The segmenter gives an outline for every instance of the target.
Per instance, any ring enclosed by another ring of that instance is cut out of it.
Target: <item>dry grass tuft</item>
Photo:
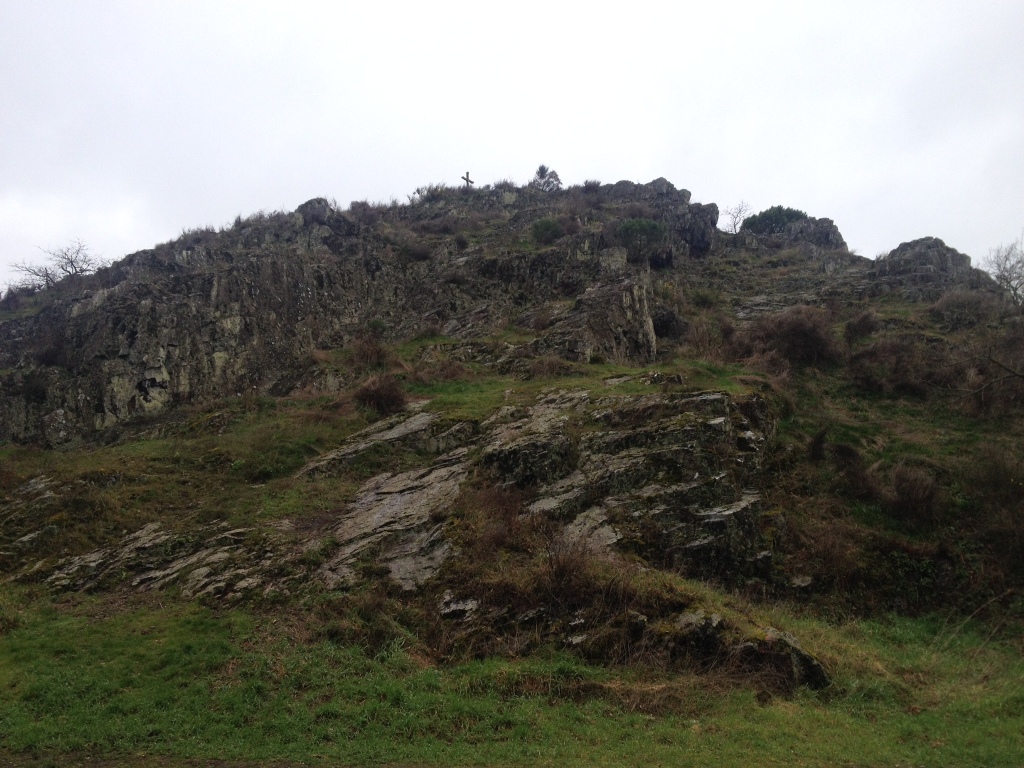
[[[868,310],[847,321],[844,327],[844,339],[847,345],[852,347],[857,342],[870,336],[874,333],[878,331],[881,326],[878,316],[872,311]]]
[[[349,363],[356,371],[365,372],[376,370],[384,370],[392,366],[397,361],[394,356],[375,335],[368,334],[358,338],[350,348]]]
[[[532,360],[529,367],[529,377],[533,379],[557,377],[570,376],[580,373],[578,367],[569,362],[554,355],[546,355]]]
[[[407,401],[407,396],[401,384],[395,377],[388,374],[371,376],[353,393],[353,399],[362,406],[373,410],[382,416],[392,415],[401,411],[405,408]]]
[[[934,477],[924,469],[909,466],[901,462],[893,471],[891,479],[891,490],[889,496],[889,505],[892,511],[902,518],[919,525],[932,525],[936,522],[938,508],[939,486]]]

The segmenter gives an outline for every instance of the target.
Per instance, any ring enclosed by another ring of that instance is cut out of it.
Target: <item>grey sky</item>
[[[564,182],[668,179],[700,201],[729,206],[744,198],[756,211],[780,203],[835,220],[851,247],[870,257],[911,239],[934,234],[978,261],[994,246],[1018,238],[1024,222],[1024,1],[931,2],[533,3],[271,3],[0,0],[0,287],[11,278],[10,266],[78,237],[110,259],[174,238],[185,227],[229,224],[237,213],[293,208],[310,197],[404,201],[416,187],[433,181],[454,184],[467,169],[480,184],[508,177],[523,184],[541,162],[556,169]]]

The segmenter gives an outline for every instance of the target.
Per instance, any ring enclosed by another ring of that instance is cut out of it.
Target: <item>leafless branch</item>
[[[743,222],[752,212],[752,207],[742,200],[734,206],[725,209],[724,213],[727,220],[726,231],[736,235],[739,232]]]
[[[40,289],[52,287],[65,278],[90,274],[106,264],[104,260],[92,253],[88,246],[76,238],[65,247],[51,250],[41,249],[48,257],[46,262],[37,264],[25,262],[14,265],[14,269],[25,277],[19,287]]]
[[[1007,245],[1001,245],[990,252],[985,266],[998,284],[1007,292],[1014,303],[1019,307],[1024,308],[1024,234],[1015,241]]]

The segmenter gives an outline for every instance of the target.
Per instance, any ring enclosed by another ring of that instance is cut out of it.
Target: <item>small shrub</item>
[[[946,329],[951,331],[962,330],[995,320],[999,317],[1001,310],[998,300],[987,294],[971,291],[955,290],[944,293],[929,309],[929,315]]]
[[[444,199],[453,193],[454,189],[442,182],[437,184],[428,184],[416,189],[414,195],[411,199],[413,203],[420,202],[437,202]]]
[[[13,489],[18,483],[18,478],[15,472],[9,468],[4,466],[0,466],[0,490],[6,491]]]
[[[790,534],[797,541],[801,557],[808,561],[814,573],[815,581],[842,590],[857,578],[857,572],[862,568],[860,555],[861,543],[858,539],[864,535],[862,530],[844,521],[838,515],[825,520],[809,520],[800,524],[790,521]]]
[[[539,585],[550,602],[565,610],[571,610],[587,604],[603,589],[594,567],[595,554],[584,539],[573,538],[562,533],[553,535],[546,548],[543,567]]]
[[[415,340],[422,340],[434,338],[441,336],[443,331],[443,325],[438,317],[430,317],[422,323],[413,338]]]
[[[651,311],[653,326],[656,337],[660,339],[678,339],[689,329],[689,323],[678,315],[672,308],[662,305],[656,305]]]
[[[462,251],[466,249],[469,245],[469,241],[467,237],[464,233],[460,232],[455,235],[454,242],[458,250]]]
[[[499,550],[528,551],[532,542],[532,519],[524,514],[524,501],[521,492],[513,488],[493,486],[469,492],[462,502],[471,510],[476,528],[472,544],[478,559],[492,559]]]
[[[554,192],[562,189],[562,183],[556,171],[541,163],[536,172],[534,177],[528,185],[544,192]]]
[[[978,456],[970,463],[969,480],[973,493],[981,498],[984,503],[995,506],[1002,505],[1024,505],[1024,457],[1015,454],[1011,451],[991,447],[982,450]]]
[[[400,382],[394,377],[388,374],[369,377],[355,392],[353,398],[358,404],[375,411],[382,416],[392,415],[403,410],[407,402],[407,396]]]
[[[816,433],[809,442],[808,447],[808,460],[816,464],[821,463],[825,458],[826,439],[830,428],[826,427]]]
[[[422,220],[413,225],[413,229],[421,233],[426,234],[441,235],[452,234],[458,231],[459,223],[457,218],[450,214],[448,214],[437,218]]]
[[[960,376],[957,365],[949,359],[949,352],[943,344],[931,343],[910,334],[896,337],[882,339],[867,346],[850,358],[848,364],[849,377],[861,389],[889,396],[925,399],[932,388],[953,386]]]
[[[874,312],[868,310],[847,321],[844,327],[844,340],[848,346],[852,346],[857,342],[871,335],[879,330],[880,324],[878,317]]]
[[[400,247],[400,253],[402,257],[408,261],[419,262],[430,260],[433,252],[428,244],[420,242],[405,242]]]
[[[529,375],[532,379],[556,377],[570,376],[578,372],[576,367],[565,360],[553,355],[547,355],[534,359],[529,366]]]
[[[599,180],[591,179],[583,181],[582,189],[585,194],[594,195],[600,193],[602,184]]]
[[[838,361],[840,354],[833,333],[828,313],[819,308],[807,306],[796,306],[782,312],[762,316],[746,331],[736,334],[736,346],[740,355],[744,357],[772,352],[794,365],[828,364]]]
[[[721,341],[711,322],[707,317],[701,316],[691,321],[684,335],[684,343],[695,357],[702,359],[711,359],[716,357],[718,352],[721,348]]]
[[[417,365],[413,373],[413,379],[419,384],[428,386],[439,381],[462,381],[472,379],[472,372],[461,363],[450,359],[444,359],[438,361]]]
[[[935,522],[939,487],[937,482],[927,471],[901,463],[892,472],[890,504],[892,511],[901,517],[907,519],[913,523],[929,525]]]
[[[569,235],[577,234],[581,228],[578,219],[573,215],[563,215],[558,218],[558,222],[564,234]]]
[[[360,201],[351,201],[349,208],[349,213],[350,217],[359,223],[367,226],[371,226],[379,220],[380,214],[377,208],[366,200]]]
[[[551,218],[543,218],[534,222],[532,226],[532,234],[534,239],[538,244],[547,245],[552,243],[559,238],[563,236],[564,232],[562,225],[556,220]]]
[[[866,465],[859,451],[852,446],[845,444],[830,444],[828,448],[828,453],[838,473],[836,479],[836,490],[844,495],[857,500],[873,503],[877,503],[883,496],[874,473]]]
[[[47,378],[42,372],[35,371],[25,375],[22,381],[21,388],[21,393],[27,402],[38,404],[44,404],[47,400],[50,390],[49,384]]]
[[[719,304],[721,300],[721,296],[718,291],[708,288],[694,288],[689,295],[689,302],[694,306],[698,308],[705,309],[713,308]]]
[[[647,218],[631,218],[622,224],[619,230],[619,237],[627,249],[629,260],[635,263],[640,262],[649,257],[656,246],[665,239],[667,231],[665,225]]]
[[[651,220],[659,218],[658,211],[648,204],[639,202],[629,203],[624,212],[626,219],[642,219]]]
[[[408,633],[393,617],[401,614],[401,604],[389,597],[383,587],[377,586],[371,589],[343,594],[331,594],[316,605],[315,615],[319,622],[319,632],[324,639],[341,646],[359,646],[372,653],[379,652],[396,642],[406,639]]]
[[[988,447],[970,462],[965,480],[971,496],[980,509],[976,517],[979,537],[986,543],[989,552],[998,558],[1000,566],[1006,573],[1024,575],[1024,458],[1005,448]]]
[[[389,368],[393,363],[394,358],[391,352],[382,344],[377,333],[371,331],[357,339],[350,349],[349,358],[349,363],[356,371],[364,372]]]
[[[969,394],[970,402],[976,410],[984,413],[1013,412],[1024,404],[1024,355],[1024,322],[1009,323],[998,333],[988,339],[986,348],[975,357],[969,369],[955,371],[966,378],[966,388]]]
[[[0,311],[9,312],[15,312],[19,310],[23,304],[22,297],[22,289],[16,286],[9,285],[0,302]]]
[[[551,327],[557,316],[554,310],[549,306],[545,306],[540,307],[532,313],[532,318],[530,318],[529,325],[534,331],[541,332]]]

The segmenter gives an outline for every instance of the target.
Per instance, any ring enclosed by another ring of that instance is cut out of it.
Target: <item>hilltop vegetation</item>
[[[9,293],[0,304],[0,564],[7,578],[0,594],[0,751],[15,764],[107,757],[141,766],[188,758],[448,764],[658,763],[791,764],[1010,764],[1019,757],[1024,714],[1020,587],[1024,586],[1024,328],[1018,307],[962,254],[931,237],[902,245],[876,263],[850,253],[834,223],[801,213],[772,228],[717,232],[717,206],[696,204],[666,181],[568,187],[549,168],[527,187],[419,188],[406,205],[307,201],[293,213],[255,214],[219,231],[201,230],[42,290]]]

